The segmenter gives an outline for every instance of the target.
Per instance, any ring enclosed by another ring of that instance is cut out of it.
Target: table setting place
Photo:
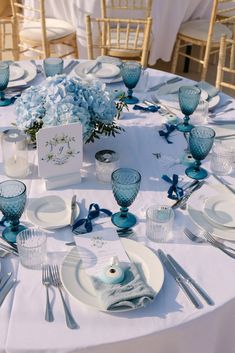
[[[139,337],[149,337],[149,351],[159,353],[165,344],[160,332],[169,328],[169,339],[174,336],[175,326],[183,334],[183,326],[188,325],[188,337],[199,327],[205,327],[207,313],[216,322],[222,322],[229,303],[234,301],[235,286],[231,280],[235,265],[235,185],[234,176],[235,148],[234,117],[235,101],[204,81],[198,83],[167,73],[142,67],[135,61],[125,61],[101,55],[93,61],[50,58],[40,61],[0,62],[0,120],[1,140],[0,189],[1,232],[0,246],[0,352],[30,352],[43,350],[51,352],[55,344],[61,352],[74,352],[100,345],[100,349],[114,345],[114,352],[120,351],[124,341],[129,340],[133,351],[141,351],[148,341]],[[192,344],[192,338],[185,338],[185,350]],[[213,328],[208,336],[214,335],[217,328]],[[156,351],[157,338],[160,345]]]

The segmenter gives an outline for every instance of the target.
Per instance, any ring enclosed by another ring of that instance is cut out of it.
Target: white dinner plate
[[[35,225],[47,229],[55,229],[64,227],[70,224],[71,214],[71,199],[66,199],[56,195],[51,195],[42,197],[32,200],[29,204],[27,208],[27,216],[30,221]],[[80,215],[79,214],[79,209],[77,205],[77,212],[76,216]]]
[[[25,73],[24,69],[20,66],[17,63],[17,65],[13,63],[9,67],[10,74],[9,81],[14,81],[19,79],[23,77]]]
[[[204,206],[204,210],[207,217],[212,221],[218,224],[226,227],[230,227],[234,228],[235,226],[235,198],[229,195],[217,195],[219,196],[212,197],[207,199]]]
[[[24,75],[19,79],[26,81],[24,82],[28,83],[34,79],[37,75],[36,66],[29,62],[25,61],[20,61],[16,64],[21,68],[24,70]]]
[[[96,294],[89,277],[81,266],[78,252],[75,246],[65,257],[61,266],[61,277],[64,288],[76,299],[84,304],[101,311],[105,311],[105,309],[101,307]],[[163,284],[164,278],[164,271],[161,263],[157,256],[151,250],[140,243],[129,239],[122,238],[121,241],[129,257],[136,265],[148,284],[158,294]],[[134,310],[129,308],[127,309],[117,309],[115,312]],[[111,310],[107,310],[107,312],[112,312]]]
[[[88,74],[85,73],[86,69],[88,69],[93,63],[94,65],[94,61],[84,61],[86,62],[82,62],[77,65],[74,70],[74,73],[81,78],[89,81],[93,79],[98,79],[104,83],[114,83],[121,82],[122,80],[122,78],[120,74],[120,71],[119,67],[116,66],[111,64],[102,63],[101,65],[108,65],[115,66],[117,69],[116,73],[117,72],[119,72],[119,74],[117,73],[115,76],[103,78],[99,77],[94,73],[92,72]]]
[[[115,77],[120,74],[120,68],[115,65],[106,63],[100,63],[97,70],[95,72],[95,76],[99,78],[104,78],[104,79],[108,78],[112,78]]]

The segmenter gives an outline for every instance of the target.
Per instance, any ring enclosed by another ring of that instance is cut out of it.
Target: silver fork
[[[226,250],[230,250],[234,252],[235,252],[235,249],[220,242],[215,239],[209,232],[205,231],[203,231],[202,234],[206,239],[207,240],[213,242],[219,246],[220,246]]]
[[[49,322],[55,321],[54,320],[54,318],[51,306],[49,299],[49,287],[51,284],[50,270],[49,265],[43,265],[42,268],[42,283],[46,288],[46,303],[45,320]]]
[[[76,329],[78,326],[71,313],[65,301],[62,291],[62,283],[60,277],[59,270],[57,265],[51,265],[50,268],[52,278],[52,282],[53,286],[57,287],[60,293],[64,309],[66,321],[67,326],[71,329]]]
[[[205,240],[197,236],[193,233],[187,228],[185,228],[184,231],[185,235],[191,240],[194,242],[200,243],[204,243],[207,242],[211,244],[213,246],[217,248],[229,256],[235,259],[235,253],[230,252],[225,245],[217,241],[212,237],[213,240],[209,240],[209,238],[205,238],[207,239]]]

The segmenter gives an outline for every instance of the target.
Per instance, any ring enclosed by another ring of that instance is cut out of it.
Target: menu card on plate
[[[80,182],[80,169],[82,165],[83,157],[83,147],[82,124],[78,122],[79,123],[73,123],[61,126],[53,126],[40,129],[37,135],[38,166],[40,176],[45,178],[47,188],[59,187],[69,185]]]
[[[82,261],[82,266],[85,270],[88,275],[96,277],[103,271],[106,266],[110,265],[111,258],[117,256],[122,268],[126,268],[129,267],[130,261],[121,242],[121,241],[117,234],[116,229],[109,228],[104,230],[90,233],[81,234],[78,236],[74,237],[78,250],[80,256]]]

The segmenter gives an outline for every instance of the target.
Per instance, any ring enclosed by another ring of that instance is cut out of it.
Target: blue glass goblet
[[[212,147],[215,135],[215,131],[208,127],[203,126],[199,126],[193,128],[190,133],[189,138],[189,142],[190,152],[195,160],[195,164],[186,169],[185,173],[191,178],[199,180],[207,177],[207,170],[200,168],[201,160],[205,159]]]
[[[19,223],[19,220],[24,210],[26,202],[26,185],[20,181],[16,180],[8,180],[0,183],[0,209],[3,214],[10,223],[9,227],[6,227],[2,234],[5,239],[10,242],[16,242],[16,237],[18,233],[27,228]]]
[[[177,129],[182,132],[186,133],[191,131],[191,130],[194,126],[190,124],[189,123],[190,116],[195,110],[198,104],[200,99],[201,91],[199,88],[192,86],[183,86],[179,88],[179,100],[180,108],[183,114],[185,114],[184,121],[184,122],[177,125]]]
[[[12,100],[4,97],[4,91],[7,87],[9,80],[9,75],[10,75],[9,71],[9,67],[8,63],[2,62],[0,64],[0,106],[6,106],[11,104],[12,102]]]
[[[138,98],[133,96],[133,89],[137,84],[140,78],[142,68],[140,63],[128,61],[128,62],[123,63],[123,65],[121,71],[122,77],[125,85],[128,89],[128,96],[123,99],[124,102],[128,104],[135,104],[139,102]]]
[[[136,197],[140,188],[141,176],[139,172],[133,169],[127,168],[119,168],[113,172],[111,177],[112,183],[112,188],[114,196],[119,206],[121,206],[120,211],[112,215],[111,219],[114,225],[120,228],[129,228],[135,225],[136,221],[136,217],[132,213],[128,212],[128,207],[132,204]]]

